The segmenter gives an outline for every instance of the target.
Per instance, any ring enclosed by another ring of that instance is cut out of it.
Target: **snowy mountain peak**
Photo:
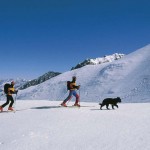
[[[72,67],[72,69],[70,70],[72,70],[83,67],[83,66],[90,65],[95,65],[104,63],[109,62],[111,62],[115,60],[122,59],[120,58],[124,57],[125,54],[122,54],[116,53],[112,55],[106,55],[103,57],[101,57],[93,59],[87,59],[82,62],[78,64],[74,67]]]

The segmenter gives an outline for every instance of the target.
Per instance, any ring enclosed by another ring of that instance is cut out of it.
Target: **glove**
[[[18,93],[18,89],[17,91],[16,89],[14,93],[17,94]]]
[[[80,84],[77,88],[78,90],[80,88]]]

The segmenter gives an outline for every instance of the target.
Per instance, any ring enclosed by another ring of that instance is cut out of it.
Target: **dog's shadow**
[[[116,110],[114,109],[89,109],[92,111],[103,111],[106,110],[104,111]]]

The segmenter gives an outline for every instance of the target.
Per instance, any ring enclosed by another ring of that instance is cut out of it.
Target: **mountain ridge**
[[[87,65],[95,65],[105,63],[110,62],[121,59],[121,58],[125,56],[125,54],[113,53],[115,54],[110,55],[106,55],[102,57],[100,57],[93,59],[87,59],[82,62],[77,64],[76,66],[71,68],[71,70],[77,69]]]

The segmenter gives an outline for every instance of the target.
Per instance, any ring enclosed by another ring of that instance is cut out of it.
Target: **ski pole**
[[[72,97],[73,96],[71,96],[68,101],[67,104],[68,105]]]
[[[66,93],[65,91],[65,95],[64,93],[63,98],[65,97],[68,92],[68,89]]]
[[[79,89],[79,106],[80,104],[80,87]]]
[[[17,89],[16,94],[14,101],[14,109],[16,112],[16,103],[18,90]]]
[[[16,106],[17,94],[16,95],[14,101],[14,111],[16,111]]]
[[[68,92],[68,89],[66,93],[65,91],[65,93],[62,97],[62,95],[59,96],[58,100],[60,100],[60,98],[64,98],[65,96]]]

